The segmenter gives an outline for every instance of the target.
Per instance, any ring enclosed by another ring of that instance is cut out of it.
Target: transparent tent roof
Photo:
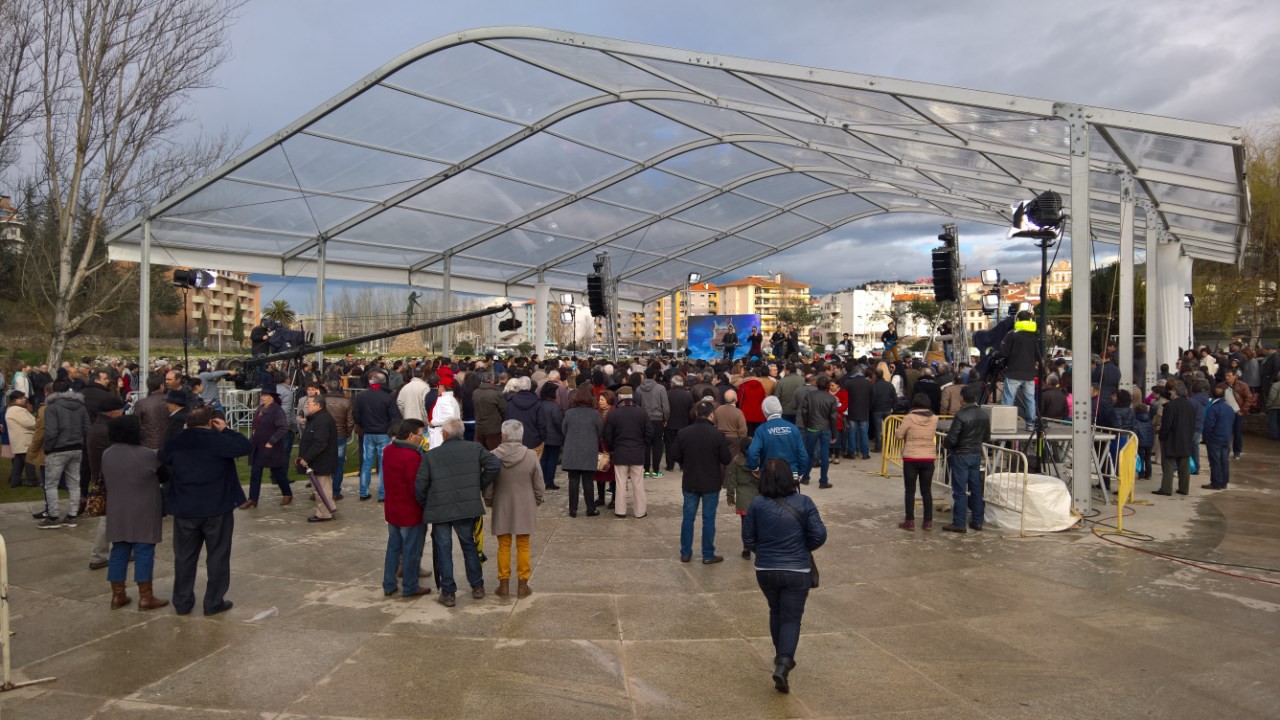
[[[439,287],[447,264],[452,290],[527,297],[540,276],[559,290],[581,291],[596,252],[609,251],[623,303],[646,302],[682,286],[690,271],[712,279],[860,219],[895,212],[928,213],[1008,227],[1010,205],[1050,189],[1069,197],[1069,129],[1065,103],[699,53],[533,28],[490,28],[450,35],[402,55],[201,181],[149,208],[155,262],[287,275],[315,275],[319,244],[324,243],[326,277]],[[1100,242],[1119,241],[1121,172],[1132,173],[1140,201],[1137,228],[1153,223],[1193,257],[1237,264],[1247,239],[1241,131],[1237,128],[1086,107],[1090,128],[1091,231]],[[143,232],[141,216],[108,238],[112,258],[137,260]]]

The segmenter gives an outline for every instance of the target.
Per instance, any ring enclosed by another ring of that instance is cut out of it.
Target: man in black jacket
[[[703,564],[721,563],[724,558],[715,554],[715,519],[722,482],[722,468],[733,459],[726,438],[710,419],[714,407],[708,403],[699,403],[696,409],[697,421],[679,432],[671,451],[674,458],[682,467],[683,516],[681,528],[680,551],[681,562],[691,561],[693,530],[699,504],[702,508],[702,524],[701,547]]]
[[[672,375],[670,381],[670,387],[666,390],[668,401],[670,416],[664,430],[667,459],[666,471],[673,471],[676,460],[671,454],[678,432],[690,426],[694,400],[689,390],[684,387],[684,377],[678,373]]]
[[[177,615],[189,614],[195,604],[194,587],[201,548],[206,550],[207,583],[203,603],[204,615],[209,616],[231,609],[232,603],[224,598],[230,583],[230,561],[235,509],[246,500],[236,469],[235,459],[250,454],[252,446],[248,438],[227,426],[224,420],[214,417],[213,408],[198,408],[190,411],[185,429],[169,440],[159,454],[159,461],[173,468],[166,501],[166,511],[174,517],[173,534],[175,569],[172,603]]]
[[[990,421],[977,403],[980,389],[976,384],[965,385],[961,393],[965,404],[953,418],[944,443],[951,469],[951,481],[953,493],[953,523],[943,527],[944,532],[966,533],[966,518],[971,510],[972,516],[969,527],[978,531],[982,530],[984,522],[984,502],[982,481],[980,471],[982,460],[982,445],[990,439]]]
[[[874,442],[873,452],[881,453],[883,439],[881,435],[883,431],[883,421],[893,412],[893,408],[897,398],[897,393],[892,383],[884,378],[878,373],[873,373],[871,391],[871,406],[872,412],[870,428]]]
[[[1003,405],[1020,404],[1025,426],[1029,430],[1034,430],[1036,418],[1036,406],[1034,380],[1042,359],[1041,348],[1037,338],[1037,326],[1030,312],[1024,309],[1017,314],[1014,325],[1014,331],[1005,336],[1002,346],[1002,352],[1007,358],[1003,389]]]
[[[916,394],[923,394],[929,398],[932,412],[936,414],[940,413],[941,401],[941,387],[934,377],[932,368],[925,367],[921,372],[921,376],[915,383],[912,397]]]
[[[1178,494],[1188,495],[1190,483],[1190,456],[1198,450],[1194,443],[1198,409],[1187,396],[1187,388],[1183,382],[1176,381],[1172,390],[1174,397],[1161,408],[1159,435],[1162,459],[1162,481],[1160,489],[1153,491],[1153,494],[1168,496],[1172,495],[1174,473],[1178,476]]]
[[[869,438],[869,429],[871,417],[872,397],[872,383],[859,365],[853,365],[841,381],[847,395],[847,425],[849,437],[847,444],[846,458],[853,459],[860,454],[863,459],[870,459]]]
[[[798,402],[797,424],[802,432],[806,451],[810,458],[818,461],[820,468],[820,489],[828,489],[832,486],[829,481],[829,454],[832,437],[838,426],[837,406],[838,402],[833,393],[833,382],[825,375],[820,375],[816,379],[813,391],[804,394]],[[807,464],[801,474],[800,483],[808,485],[813,462]]]
[[[353,411],[355,422],[363,432],[362,457],[359,485],[359,497],[361,501],[370,499],[371,472],[375,461],[381,467],[382,452],[390,442],[388,431],[391,424],[401,419],[401,414],[387,387],[385,374],[377,372],[369,374],[369,388],[356,396]],[[380,482],[378,501],[382,502],[386,494]]]
[[[316,495],[316,507],[314,515],[308,518],[308,522],[320,522],[334,519],[329,509],[332,504],[330,495],[333,475],[338,471],[338,439],[336,422],[328,412],[326,398],[322,395],[309,395],[305,397],[304,410],[306,417],[299,444],[297,466],[304,472],[309,468],[316,476],[318,488]]]

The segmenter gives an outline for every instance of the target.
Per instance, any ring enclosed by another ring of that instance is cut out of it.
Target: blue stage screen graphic
[[[734,358],[743,358],[750,349],[747,339],[752,329],[760,327],[759,314],[747,315],[722,315],[694,316],[689,319],[689,356],[694,359],[712,360],[724,357],[723,337],[732,325],[737,335],[739,344],[734,353]]]

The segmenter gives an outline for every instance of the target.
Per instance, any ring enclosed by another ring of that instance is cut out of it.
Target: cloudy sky
[[[1280,44],[1273,39],[1280,22],[1280,3],[1267,0],[1076,0],[1070,3],[936,1],[890,2],[741,0],[650,0],[644,3],[601,0],[522,2],[487,0],[467,2],[380,0],[358,3],[323,0],[251,0],[231,32],[233,57],[220,69],[216,86],[193,97],[193,113],[207,129],[226,127],[244,134],[246,147],[276,131],[397,54],[454,31],[493,25],[533,25],[690,49],[1040,97],[1230,124],[1252,122],[1280,108]],[[898,215],[857,222],[749,269],[787,272],[826,291],[881,277],[912,278],[929,274],[928,253],[943,217]],[[1005,243],[1003,229],[961,222],[962,255],[971,275],[983,267],[999,267],[1013,280],[1028,277],[1037,265],[1034,254]],[[281,282],[269,281],[265,295],[299,300],[307,295],[306,281]]]

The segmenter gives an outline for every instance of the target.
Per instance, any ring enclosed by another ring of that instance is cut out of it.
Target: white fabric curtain
[[[1180,255],[1180,246],[1176,243],[1165,243],[1158,246],[1157,270],[1159,338],[1160,347],[1155,356],[1157,365],[1167,363],[1173,368],[1181,350],[1187,347],[1190,322],[1190,315],[1184,304],[1185,295],[1191,291],[1191,258]]]

